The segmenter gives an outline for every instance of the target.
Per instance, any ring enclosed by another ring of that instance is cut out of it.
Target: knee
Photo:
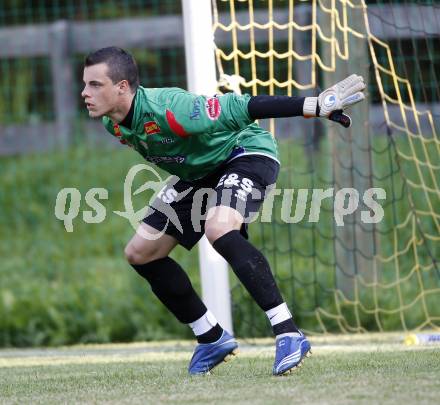
[[[205,234],[210,243],[212,244],[218,239],[227,233],[235,229],[234,228],[228,224],[226,224],[213,221],[212,221],[205,223]]]
[[[125,248],[124,253],[127,260],[129,264],[133,264],[138,265],[145,264],[152,261],[160,258],[157,251],[153,249],[146,249],[142,250],[138,249],[134,245],[129,243]]]
[[[210,243],[212,244],[219,238],[233,230],[239,230],[243,222],[243,218],[239,212],[232,208],[224,206],[212,207],[208,212],[207,219],[205,223],[205,234]]]

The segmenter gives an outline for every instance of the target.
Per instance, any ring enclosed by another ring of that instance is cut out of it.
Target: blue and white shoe
[[[190,375],[207,374],[216,366],[222,362],[226,362],[232,359],[237,353],[238,344],[234,337],[224,330],[220,339],[212,343],[202,344],[198,344],[195,350],[189,365],[188,370]]]
[[[292,371],[301,366],[305,357],[309,357],[311,354],[311,347],[309,342],[302,332],[298,333],[290,334],[283,334],[276,337],[276,351],[275,360],[273,368],[273,375],[281,375],[288,374]]]

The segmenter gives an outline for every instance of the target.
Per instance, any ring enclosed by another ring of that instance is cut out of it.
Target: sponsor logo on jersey
[[[149,121],[144,123],[144,130],[147,135],[151,135],[156,134],[161,132],[161,130],[158,124],[154,121]]]
[[[205,105],[205,110],[207,115],[209,119],[213,120],[217,120],[219,117],[221,113],[221,105],[219,100],[217,96],[215,96],[207,99]]]
[[[148,119],[153,120],[155,119],[155,117],[154,113],[150,112],[144,112],[144,119]]]
[[[186,159],[185,156],[178,155],[176,156],[146,156],[145,159],[150,162],[155,164],[164,163],[176,163],[180,164],[184,163],[185,159]]]
[[[193,102],[193,108],[191,112],[190,113],[190,120],[198,120],[200,119],[201,109],[201,103],[199,99],[197,97]]]
[[[160,141],[160,143],[165,144],[170,144],[175,142],[176,141],[172,138],[166,137],[167,138],[162,138]]]

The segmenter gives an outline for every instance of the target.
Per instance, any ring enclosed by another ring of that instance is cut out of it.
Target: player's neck
[[[135,95],[130,93],[131,94],[127,94],[127,96],[122,99],[120,104],[113,110],[106,115],[113,121],[113,122],[118,123],[122,122],[129,112]]]

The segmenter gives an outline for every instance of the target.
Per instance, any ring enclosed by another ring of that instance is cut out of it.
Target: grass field
[[[187,375],[186,368],[194,344],[190,341],[110,345],[91,345],[52,349],[13,349],[0,351],[0,403],[177,403],[248,403],[257,404],[280,403],[384,404],[407,403],[437,403],[440,393],[440,347],[405,347],[399,335],[369,335],[365,336],[316,338],[312,339],[313,355],[300,370],[287,377],[271,377],[273,354],[272,341],[268,339],[241,343],[239,356],[231,362],[222,364],[210,376],[192,377]]]

